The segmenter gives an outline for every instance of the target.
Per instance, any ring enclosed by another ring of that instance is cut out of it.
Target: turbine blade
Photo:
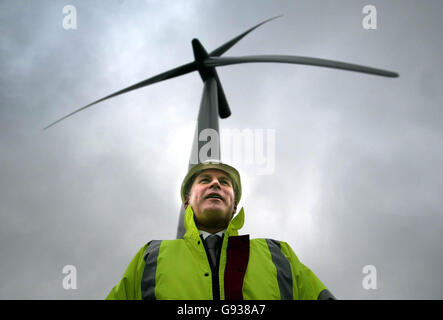
[[[249,33],[260,26],[272,20],[280,17],[284,15],[279,15],[266,20],[260,23],[246,31],[234,38],[227,42],[210,53],[208,54],[211,56],[220,56],[228,50]]]
[[[388,77],[399,77],[398,73],[390,71],[359,65],[324,59],[297,56],[277,55],[259,55],[257,56],[233,57],[209,57],[202,63],[207,67],[214,67],[221,66],[244,63],[270,62],[279,63],[287,63],[318,66],[353,71]]]
[[[45,130],[63,120],[81,111],[98,103],[111,98],[146,86],[165,80],[180,76],[196,70],[197,70],[195,63],[191,61],[191,63],[186,64],[162,73],[142,81],[135,84],[126,88],[111,94],[107,96],[93,102],[76,110],[65,116],[48,125],[43,129]]]
[[[218,104],[219,114],[220,118],[224,119],[229,117],[231,114],[230,108],[220,80],[217,73],[215,71],[215,78],[217,85]]]

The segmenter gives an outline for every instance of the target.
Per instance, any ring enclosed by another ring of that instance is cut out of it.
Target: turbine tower
[[[399,77],[397,73],[385,70],[359,65],[330,60],[307,57],[284,55],[262,55],[235,57],[220,57],[249,33],[263,24],[282,16],[276,16],[260,23],[242,33],[209,53],[205,49],[198,39],[192,39],[192,47],[194,55],[194,61],[180,66],[144,80],[93,102],[76,110],[46,126],[44,130],[77,113],[98,103],[111,98],[149,85],[176,77],[195,71],[199,73],[204,85],[192,149],[189,164],[189,169],[194,165],[202,162],[209,158],[220,160],[220,150],[219,117],[223,119],[228,117],[232,114],[215,67],[245,63],[256,63],[261,62],[284,63],[319,66],[364,73],[387,77]],[[210,141],[217,148],[211,148],[211,157],[200,153],[205,142],[199,140],[200,134],[204,129],[210,129],[217,132],[216,141]],[[183,238],[185,232],[184,225],[184,215],[185,211],[182,204],[180,212],[177,230],[177,238]]]

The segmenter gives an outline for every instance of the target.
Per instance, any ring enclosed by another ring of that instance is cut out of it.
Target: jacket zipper
[[[213,300],[220,300],[220,291],[219,276],[220,258],[222,249],[223,245],[222,247],[223,241],[220,248],[220,249],[218,252],[217,258],[217,262],[215,267],[213,268],[211,268],[212,273],[213,291]]]

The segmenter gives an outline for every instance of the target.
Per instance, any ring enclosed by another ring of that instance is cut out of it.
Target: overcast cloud
[[[91,107],[43,132],[42,128],[83,105],[142,80],[193,60],[191,40],[197,37],[209,51],[265,19],[281,14],[285,15],[257,29],[228,51],[225,56],[276,54],[307,56],[350,62],[399,72],[400,77],[395,79],[318,67],[278,64],[249,64],[221,67],[217,69],[232,111],[231,117],[220,120],[223,160],[232,144],[223,136],[223,130],[233,129],[263,132],[265,157],[268,165],[274,165],[271,174],[257,174],[264,164],[248,163],[240,157],[234,164],[240,169],[244,191],[240,205],[246,212],[244,232],[255,238],[273,238],[288,242],[302,262],[312,269],[338,299],[442,299],[443,168],[442,53],[442,1],[114,1],[0,1],[0,299],[103,299],[121,277],[132,257],[150,239],[175,239],[180,204],[179,188],[187,169],[203,85],[197,72],[131,92]],[[377,30],[364,30],[362,8],[369,3],[377,8]],[[65,290],[62,285],[64,265],[77,267],[77,290]],[[63,29],[63,7],[72,4],[77,10],[77,30]],[[374,265],[377,272],[377,289],[367,291],[363,286],[363,266]],[[274,145],[275,153],[265,154]]]

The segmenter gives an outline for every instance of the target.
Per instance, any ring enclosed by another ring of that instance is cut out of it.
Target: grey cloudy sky
[[[43,132],[43,127],[83,105],[156,74],[193,60],[191,40],[197,37],[209,51],[261,21],[279,14],[285,15],[257,29],[224,55],[280,54],[308,56],[349,62],[396,71],[401,78],[393,79],[317,67],[276,64],[246,64],[217,68],[233,113],[230,118],[219,121],[222,132],[222,161],[230,144],[223,139],[223,130],[233,129],[263,132],[265,141],[273,131],[275,152],[265,160],[275,168],[269,175],[257,174],[262,164],[237,160],[244,189],[240,205],[245,209],[246,218],[243,233],[287,241],[298,256],[340,299],[442,299],[443,166],[442,55],[443,1],[51,1],[0,1],[0,299],[103,299],[120,278],[136,251],[150,239],[175,239],[180,204],[179,187],[186,172],[203,85],[197,72],[126,94],[83,111]],[[377,30],[367,30],[362,27],[364,5],[373,4],[377,10]],[[77,267],[77,290],[65,290],[62,286],[64,265]],[[63,6],[74,5],[77,10],[77,30],[63,29]],[[364,265],[376,266],[377,290],[365,290],[362,285]]]

